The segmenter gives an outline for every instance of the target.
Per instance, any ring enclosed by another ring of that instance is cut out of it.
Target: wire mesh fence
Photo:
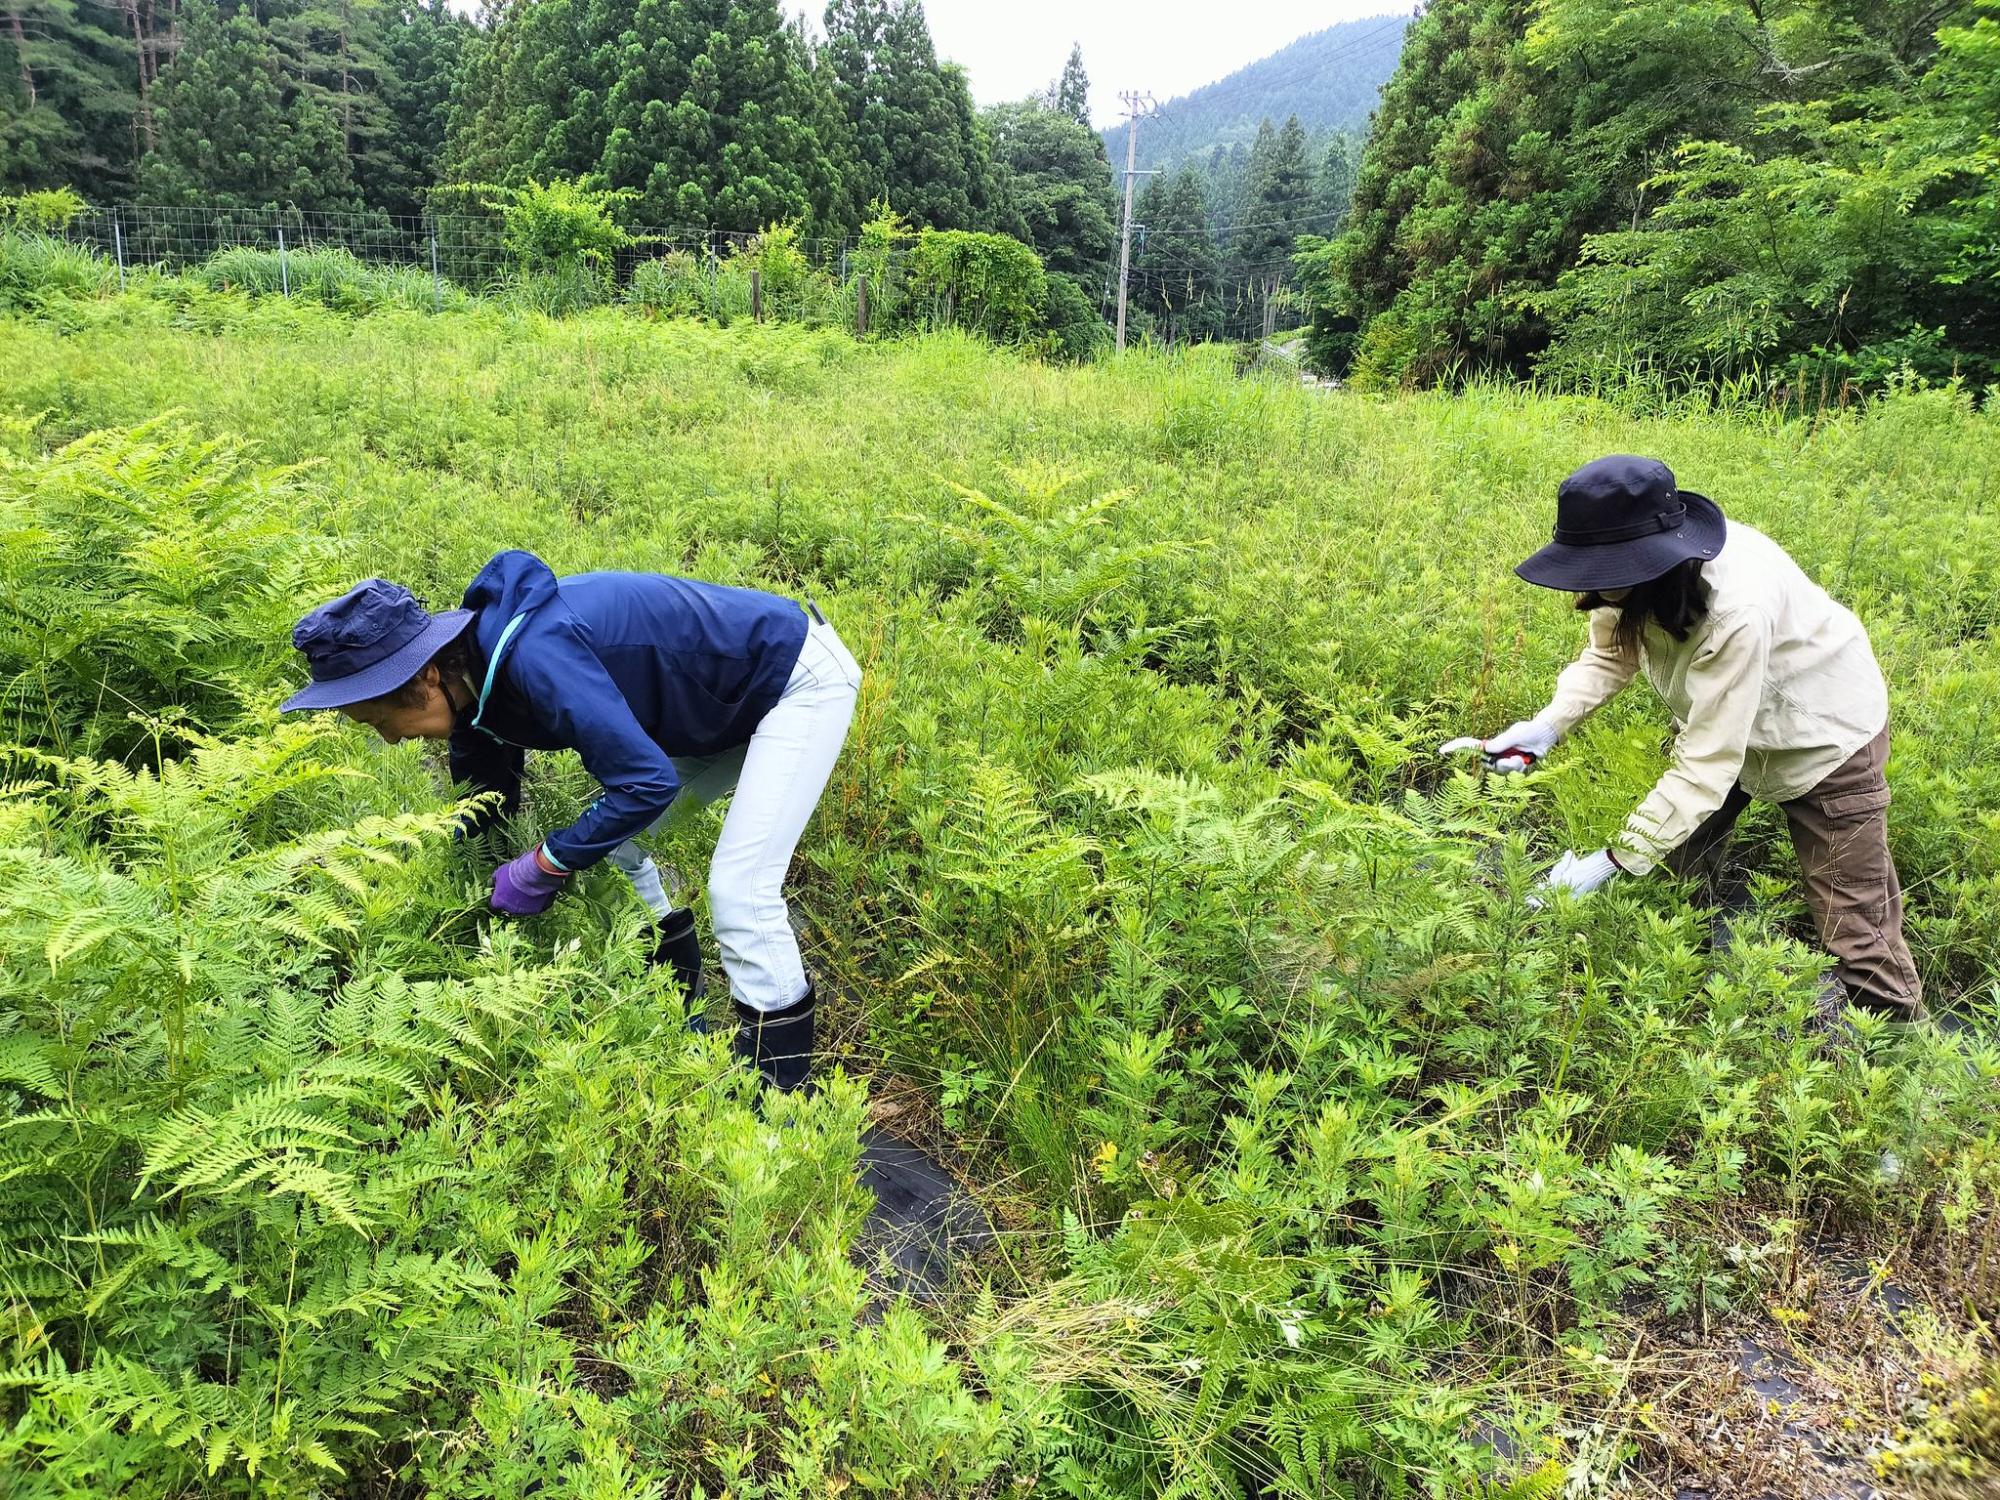
[[[222,290],[311,298],[349,311],[388,305],[442,310],[482,296],[557,315],[617,301],[659,316],[698,316],[726,324],[743,318],[845,328],[860,335],[914,327],[958,327],[1006,342],[1033,340],[1041,334],[1008,303],[991,297],[980,276],[937,263],[925,272],[909,242],[889,248],[844,237],[802,235],[785,226],[757,233],[696,229],[629,229],[629,242],[601,259],[528,267],[508,243],[503,213],[308,212],[293,208],[123,205],[83,209],[62,232],[71,244],[101,256],[120,284],[166,272]]]
[[[278,256],[281,279],[289,281],[289,261],[333,250],[370,266],[401,269],[431,277],[441,296],[447,287],[480,294],[504,285],[520,268],[504,240],[504,220],[498,212],[403,215],[381,212],[312,212],[293,207],[123,205],[85,209],[70,222],[65,237],[114,261],[121,274],[149,266],[177,273],[208,264],[227,251],[256,251]],[[699,229],[636,229],[631,240],[592,273],[611,290],[628,288],[642,267],[675,255],[712,268],[754,251],[761,237],[748,233]],[[800,236],[789,241],[810,267],[845,281],[852,242],[845,238]]]
[[[443,307],[473,296],[504,294],[554,313],[619,300],[662,314],[704,316],[723,322],[750,317],[847,327],[863,333],[889,322],[966,325],[968,312],[953,291],[912,287],[908,250],[868,255],[848,237],[745,233],[697,228],[629,230],[631,241],[594,265],[528,272],[507,242],[500,212],[312,212],[295,208],[126,204],[84,209],[68,224],[64,237],[115,264],[119,278],[156,271],[198,275],[214,287],[314,298],[339,305],[386,298],[404,305]],[[1255,339],[1303,319],[1303,302],[1282,278],[1283,263],[1201,273],[1140,254],[1129,277],[1140,336],[1171,346],[1214,338]],[[1116,265],[1091,278],[1085,292],[1107,322],[1116,303]],[[362,267],[369,287],[354,285]]]

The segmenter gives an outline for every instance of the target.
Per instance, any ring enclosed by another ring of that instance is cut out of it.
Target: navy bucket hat
[[[411,681],[438,652],[458,637],[474,617],[474,611],[459,609],[432,615],[406,588],[378,578],[367,580],[340,597],[310,611],[295,626],[292,643],[306,656],[312,682],[282,705],[282,711],[341,708],[383,696]]]
[[[1659,460],[1614,454],[1591,462],[1571,473],[1559,486],[1554,540],[1516,567],[1519,577],[1543,587],[1577,592],[1632,587],[1659,578],[1684,561],[1712,559],[1720,553],[1726,538],[1726,524],[1720,508],[1704,496],[1678,488],[1672,471]]]

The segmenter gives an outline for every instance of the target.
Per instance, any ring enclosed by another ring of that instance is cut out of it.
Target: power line
[[[1346,209],[1318,211],[1314,213],[1261,220],[1233,221],[1213,226],[1211,232],[1218,237],[1240,230],[1299,224],[1344,217]],[[1313,202],[1316,198],[1301,198],[1293,201],[1301,203]]]
[[[1189,272],[1207,275],[1216,279],[1247,276],[1251,273],[1283,269],[1291,265],[1289,257],[1242,265],[1220,262],[1211,267],[1204,267],[1192,262],[1180,261],[1158,261],[1135,268],[1134,275],[1158,277],[1170,272]]]
[[[1226,249],[1225,241],[1230,234],[1237,231],[1273,227],[1289,227],[1343,220],[1349,213],[1349,209],[1341,208],[1288,217],[1204,225],[1200,231],[1221,253]],[[1145,242],[1152,237],[1188,237],[1197,231],[1186,228],[1167,229],[1139,226],[1143,231],[1141,238],[1141,254],[1145,253]],[[1312,199],[1293,200],[1306,203]]]

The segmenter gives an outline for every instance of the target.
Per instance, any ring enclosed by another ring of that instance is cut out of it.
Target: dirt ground
[[[1703,1330],[1658,1319],[1637,1324],[1627,1379],[1602,1411],[1604,1428],[1630,1437],[1639,1459],[1611,1483],[1612,1492],[1677,1500],[1993,1500],[2000,1495],[2000,1411],[1995,1411],[1992,1284],[1982,1249],[1990,1245],[1992,1225],[1983,1225],[1945,1254],[1931,1249],[1876,1262],[1840,1244],[1804,1248],[1795,1256],[1788,1281],[1756,1310],[1740,1312]]]

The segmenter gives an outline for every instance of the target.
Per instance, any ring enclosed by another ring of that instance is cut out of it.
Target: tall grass
[[[14,229],[0,230],[0,307],[30,308],[53,298],[96,298],[118,290],[117,266],[109,259],[52,235]]]
[[[418,311],[465,307],[468,295],[454,286],[434,280],[429,271],[413,266],[386,266],[366,262],[341,248],[308,246],[283,252],[259,247],[234,247],[222,250],[184,274],[188,280],[214,291],[238,291],[265,297],[283,295],[317,302],[336,311],[359,313],[391,308]]]
[[[355,314],[391,309],[424,311],[464,309],[472,300],[466,292],[448,282],[434,280],[427,268],[370,263],[341,248],[308,246],[286,250],[245,246],[225,248],[177,275],[145,264],[128,267],[122,280],[113,257],[52,235],[11,229],[0,232],[0,307],[46,307],[57,299],[96,300],[121,291],[172,301],[185,296],[187,288],[260,297],[286,296]]]

